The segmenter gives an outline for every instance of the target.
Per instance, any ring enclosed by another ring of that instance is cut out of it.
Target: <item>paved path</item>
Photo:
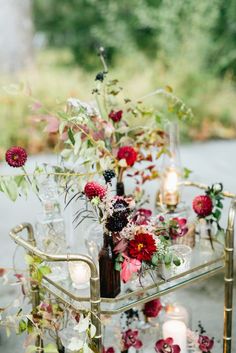
[[[181,151],[183,165],[194,171],[191,179],[209,184],[216,182],[223,182],[226,189],[236,193],[236,141],[218,141],[201,144],[194,144],[182,146]],[[220,275],[210,280],[193,286],[185,290],[178,291],[178,298],[192,308],[193,318],[193,322],[197,322],[200,318],[211,334],[218,338],[221,338],[223,322],[223,277]],[[10,228],[23,221],[28,221],[34,223],[35,216],[40,210],[40,205],[35,197],[32,194],[27,201],[23,200],[19,200],[15,203],[10,202],[4,195],[1,195],[0,202],[0,212],[1,216],[0,231],[0,238],[1,242],[0,251],[0,267],[8,266],[12,266],[12,258],[15,247],[8,235]],[[2,332],[0,343],[0,352],[9,353],[20,353],[24,351],[19,344],[20,338],[13,335],[8,341]],[[4,287],[0,289],[0,306],[5,305],[14,294],[15,289]],[[40,163],[45,162],[55,162],[56,158],[52,156],[37,156],[29,160],[28,166],[32,166],[36,162]],[[4,166],[0,166],[1,170],[5,173],[9,173],[9,169]],[[220,349],[216,348],[215,353],[221,353]],[[236,331],[236,322],[234,322],[234,334]],[[19,259],[17,265],[22,265]],[[18,253],[17,258],[21,258]],[[235,348],[232,352],[236,351],[236,344]]]

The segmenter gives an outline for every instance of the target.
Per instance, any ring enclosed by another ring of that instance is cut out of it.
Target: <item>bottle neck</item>
[[[117,196],[123,196],[125,195],[124,184],[123,182],[117,182],[116,188]]]
[[[104,232],[103,239],[103,246],[106,247],[111,247],[112,249],[113,245],[113,240],[112,235],[108,232],[106,232],[108,231]]]

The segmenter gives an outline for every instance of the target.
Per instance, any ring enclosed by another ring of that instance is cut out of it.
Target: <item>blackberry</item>
[[[105,170],[103,174],[104,178],[106,182],[106,183],[110,183],[111,181],[116,175],[114,171],[115,170]]]
[[[116,216],[112,216],[107,219],[106,227],[109,231],[114,232],[120,232],[128,223],[128,219],[122,214],[123,215]]]

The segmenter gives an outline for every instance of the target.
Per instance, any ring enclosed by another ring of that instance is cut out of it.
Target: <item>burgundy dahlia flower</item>
[[[198,216],[201,217],[206,217],[212,213],[213,206],[212,199],[207,195],[198,195],[200,196],[196,196],[193,201],[193,209]]]
[[[26,162],[27,158],[27,154],[24,148],[18,146],[14,146],[10,148],[9,148],[6,153],[5,156],[6,162],[11,166],[17,168],[24,166]]]

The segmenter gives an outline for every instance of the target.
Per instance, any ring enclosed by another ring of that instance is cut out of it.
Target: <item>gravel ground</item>
[[[236,161],[234,158],[236,154],[236,141],[214,141],[206,143],[186,145],[181,147],[182,161],[183,165],[195,171],[191,179],[197,181],[209,184],[222,181],[226,189],[236,193],[236,184],[235,180],[236,170]],[[201,320],[209,333],[217,338],[221,339],[223,327],[223,274],[219,274],[204,282],[197,283],[177,292],[176,295],[179,301],[188,305],[191,309],[193,320],[193,327],[196,327],[198,320]],[[2,194],[0,201],[0,211],[2,218],[0,229],[1,244],[0,251],[0,267],[11,267],[15,246],[8,235],[10,229],[17,224],[25,221],[34,223],[35,216],[40,210],[40,206],[35,196],[31,195],[27,201],[23,200],[19,200],[13,204]],[[0,353],[20,353],[24,351],[22,347],[22,338],[13,334],[10,338],[6,338],[5,332],[3,329],[0,335]],[[0,308],[11,301],[15,294],[15,288],[11,286],[2,286],[0,289]],[[28,165],[33,165],[37,162],[54,162],[56,157],[40,155],[30,159]],[[18,251],[16,264],[21,266],[22,260],[21,252]],[[221,344],[217,344],[213,352],[218,353],[222,352]],[[233,335],[236,336],[236,315],[233,315],[234,319]],[[9,173],[9,169],[3,166],[0,167],[3,172]],[[234,339],[232,352],[236,352],[236,343]],[[233,295],[236,303],[236,291]],[[189,198],[188,192],[185,198]],[[224,222],[226,221],[226,217],[224,217]]]

